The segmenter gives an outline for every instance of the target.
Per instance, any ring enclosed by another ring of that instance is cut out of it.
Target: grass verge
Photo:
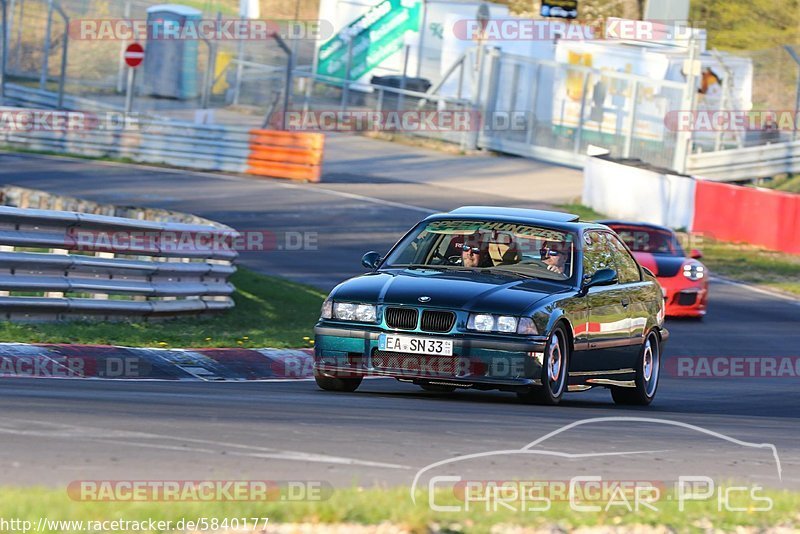
[[[277,348],[309,346],[313,326],[318,318],[321,305],[326,295],[317,289],[280,278],[267,276],[240,267],[230,280],[236,288],[233,298],[236,304],[234,308],[217,316],[183,318],[154,322],[77,322],[19,324],[6,322],[0,323],[0,341],[9,342],[108,344],[147,347],[279,347]]]
[[[758,246],[706,239],[697,245],[703,254],[702,262],[708,267],[711,273],[795,295],[800,295],[800,256],[769,250]],[[572,203],[556,206],[560,210],[579,215],[581,219],[589,221],[607,218],[606,216],[578,203]]]
[[[773,507],[767,511],[756,511],[753,506],[766,507],[767,501],[755,501],[740,492],[733,495],[727,506],[720,506],[717,498],[685,503],[685,511],[680,511],[676,496],[665,492],[650,504],[655,510],[643,506],[638,512],[629,511],[620,499],[603,499],[590,505],[609,509],[597,512],[576,512],[565,500],[552,500],[550,509],[538,511],[520,511],[520,506],[544,508],[539,502],[512,502],[508,507],[495,503],[473,503],[469,506],[455,497],[452,491],[435,493],[434,502],[437,506],[457,506],[461,510],[452,512],[433,511],[429,505],[429,494],[420,490],[416,496],[417,505],[412,502],[407,488],[386,488],[372,489],[350,488],[328,491],[323,500],[307,500],[292,502],[278,500],[253,502],[91,502],[71,500],[64,489],[2,487],[0,491],[0,518],[30,521],[35,527],[41,518],[64,521],[103,521],[120,519],[130,521],[172,521],[172,526],[182,519],[194,521],[198,519],[268,518],[270,523],[360,524],[367,525],[391,523],[413,532],[441,532],[486,533],[497,525],[557,528],[560,532],[585,526],[605,526],[614,528],[637,525],[662,526],[672,531],[732,531],[740,527],[763,529],[779,526],[791,531],[800,523],[797,506],[800,496],[796,492],[759,490],[758,496],[770,499]],[[54,528],[44,528],[38,532],[85,532],[92,529],[75,523]],[[173,527],[161,529],[167,532],[177,530]],[[230,530],[222,526],[219,531]]]

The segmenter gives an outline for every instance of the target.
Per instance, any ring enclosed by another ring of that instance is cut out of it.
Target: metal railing
[[[778,143],[734,149],[692,154],[687,159],[687,173],[697,176],[718,181],[744,181],[758,178],[771,177],[786,173],[800,173],[800,140],[796,141]]]
[[[235,288],[227,279],[236,271],[233,262],[238,255],[234,248],[219,243],[230,243],[239,236],[234,230],[220,226],[148,221],[83,213],[19,208],[2,206],[0,210],[0,318],[7,320],[44,320],[100,318],[161,317],[219,311],[233,307],[232,294]]]
[[[98,126],[72,130],[4,131],[0,133],[0,139],[7,145],[24,147],[33,150],[51,151],[97,157],[127,158],[137,162],[161,164],[196,169],[232,172],[246,172],[249,153],[250,130],[246,128],[216,125],[203,125],[185,122],[127,116],[120,113],[114,117],[106,115],[100,117]]]

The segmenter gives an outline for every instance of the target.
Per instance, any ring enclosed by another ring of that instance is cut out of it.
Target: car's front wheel
[[[315,381],[320,388],[327,391],[348,392],[353,392],[359,387],[364,377],[349,377],[347,378],[326,376],[316,370],[314,370]]]
[[[538,404],[555,405],[559,403],[567,387],[567,382],[570,356],[567,338],[563,327],[559,325],[553,331],[548,339],[543,360],[541,379],[542,385],[530,388],[527,392],[518,393],[518,397],[524,401]]]
[[[649,405],[655,397],[660,373],[661,354],[660,349],[660,341],[656,332],[650,331],[640,352],[636,371],[635,388],[611,387],[612,398],[617,404],[632,405]]]

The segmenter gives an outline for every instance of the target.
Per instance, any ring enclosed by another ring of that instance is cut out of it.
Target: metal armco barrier
[[[0,140],[7,145],[24,147],[29,149],[99,157],[127,158],[137,162],[159,164],[192,169],[241,173],[270,177],[312,181],[320,181],[324,136],[320,133],[298,133],[214,125],[203,125],[150,118],[132,117],[118,113],[97,120],[99,126],[82,129],[5,131],[0,132]],[[95,119],[88,114],[85,121],[87,125]]]
[[[319,182],[321,175],[321,168],[324,144],[324,135],[320,133],[290,132],[260,129],[250,130],[251,138],[247,174]]]
[[[82,213],[4,207],[0,208],[0,313],[5,320],[39,320],[171,316],[226,310],[234,305],[231,295],[235,289],[227,280],[236,271],[233,262],[238,254],[231,244],[239,235],[228,228],[205,225],[147,221]]]
[[[706,233],[718,239],[752,244],[789,253],[800,254],[800,195],[698,180],[697,183],[693,231]]]
[[[715,181],[733,181],[750,180],[756,178],[770,177],[785,173],[800,173],[800,141],[794,141],[750,147],[693,154],[687,158],[687,173]]]

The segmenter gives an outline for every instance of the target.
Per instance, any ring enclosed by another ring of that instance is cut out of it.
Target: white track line
[[[305,185],[282,181],[278,179],[251,178],[234,174],[221,174],[217,172],[201,172],[197,171],[109,161],[102,161],[64,156],[12,153],[3,153],[7,155],[23,158],[32,156],[47,159],[61,159],[76,162],[97,164],[110,167],[120,167],[128,169],[142,169],[171,174],[188,175],[217,178],[223,180],[268,185],[292,189],[300,189],[370,203],[429,214],[437,213],[441,211],[413,205],[362,195],[317,187],[309,184]]]
[[[796,297],[756,286],[749,284],[728,279],[717,276],[712,276],[711,279],[714,282],[718,282],[723,284],[735,286],[752,292],[780,299],[792,304],[800,306],[800,300]]]

